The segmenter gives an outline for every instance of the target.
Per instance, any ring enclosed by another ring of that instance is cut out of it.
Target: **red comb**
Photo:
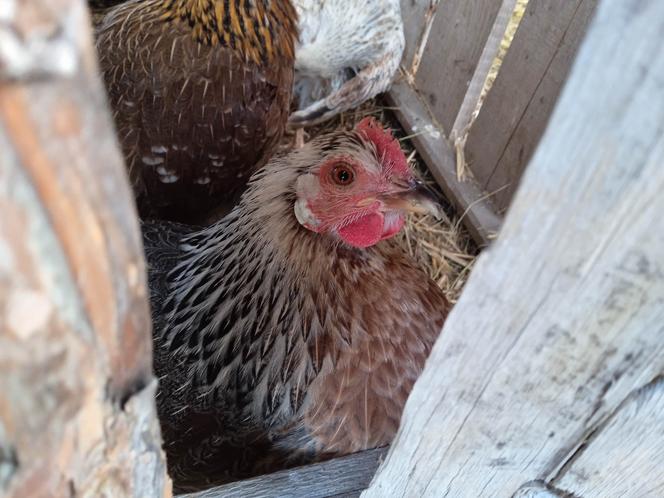
[[[380,123],[374,117],[366,117],[359,122],[356,126],[356,130],[364,137],[373,143],[376,149],[378,158],[392,168],[403,174],[410,172],[407,163],[406,158],[398,142],[389,131],[385,130]]]

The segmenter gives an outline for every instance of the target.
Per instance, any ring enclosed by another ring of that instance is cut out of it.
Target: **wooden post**
[[[0,9],[0,494],[7,497],[102,496],[162,497],[170,495],[154,402],[155,383],[151,371],[151,341],[144,266],[137,219],[96,66],[87,10],[82,0],[3,0]]]
[[[508,497],[512,496],[655,497],[664,496],[664,474],[661,463],[664,452],[664,255],[664,61],[664,3],[659,0],[606,0],[602,1],[550,123],[524,177],[499,238],[480,258],[459,302],[451,314],[425,368],[408,401],[398,436],[365,497],[403,496],[432,497]]]

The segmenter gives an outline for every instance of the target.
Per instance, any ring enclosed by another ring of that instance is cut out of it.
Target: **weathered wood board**
[[[445,194],[461,215],[462,220],[479,246],[487,246],[499,230],[502,219],[497,216],[493,207],[483,191],[470,176],[462,182],[457,182],[456,175],[455,153],[445,136],[443,131],[430,114],[428,107],[421,99],[420,95],[406,82],[402,80],[394,83],[387,98],[401,124],[406,130],[417,150]]]
[[[151,339],[143,260],[136,214],[97,71],[86,9],[82,0],[3,0],[0,10],[0,366],[0,494],[7,497],[100,496],[163,497],[169,493],[154,400],[156,384],[151,373]]]
[[[464,99],[467,90],[481,56],[502,2],[494,0],[477,0],[470,2],[466,0],[446,0],[439,4],[415,80],[416,88],[421,91],[436,118],[448,134],[450,131]]]
[[[463,146],[457,141],[465,141],[465,136],[473,120],[473,116],[481,98],[487,78],[497,56],[508,25],[516,6],[516,0],[502,0],[494,22],[481,53],[471,79],[468,84],[467,90],[458,112],[448,133],[449,139],[459,147]]]
[[[423,49],[426,44],[435,15],[440,0],[400,0],[400,4],[404,28],[405,42],[405,48],[401,63],[402,68],[412,77],[416,74],[421,58]]]
[[[197,493],[180,495],[182,498],[320,498],[357,497],[368,485],[387,449],[379,448],[315,464],[282,471],[267,475],[232,483]]]
[[[664,371],[664,195],[664,52],[664,4],[658,0],[604,0],[600,6],[542,141],[531,162],[497,241],[479,258],[460,301],[453,310],[408,401],[397,438],[364,497],[403,496],[496,497],[511,496],[529,482],[559,480],[590,435],[608,421],[631,393],[636,393]],[[648,472],[648,467],[638,469],[620,460],[628,455],[615,453],[613,473]],[[629,476],[630,481],[648,482],[650,491],[660,489],[664,475]],[[587,491],[598,483],[588,482],[583,489]]]
[[[634,393],[609,419],[590,436],[586,446],[577,453],[559,478],[554,479],[556,487],[574,495],[586,498],[601,498],[613,496],[624,498],[659,498],[664,496],[664,376]]]
[[[574,0],[561,3],[556,0],[530,0],[516,34],[495,81],[468,136],[465,149],[466,159],[482,188],[488,192],[496,192],[492,198],[499,211],[505,211],[518,185],[518,181],[542,135],[597,4],[597,0]]]

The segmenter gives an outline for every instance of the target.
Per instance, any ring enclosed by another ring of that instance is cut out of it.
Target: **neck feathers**
[[[220,45],[238,50],[248,59],[258,64],[270,62],[276,58],[294,59],[294,47],[297,36],[297,14],[289,0],[163,0],[164,18],[168,21],[180,20],[190,26],[197,41],[211,46]]]

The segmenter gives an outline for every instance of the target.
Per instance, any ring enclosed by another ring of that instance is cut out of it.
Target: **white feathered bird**
[[[290,125],[297,127],[306,126],[324,121],[344,111],[355,107],[388,89],[398,68],[403,53],[405,41],[399,0],[293,0],[299,19],[300,41],[296,51],[294,96],[298,105],[297,110],[290,117]]]

